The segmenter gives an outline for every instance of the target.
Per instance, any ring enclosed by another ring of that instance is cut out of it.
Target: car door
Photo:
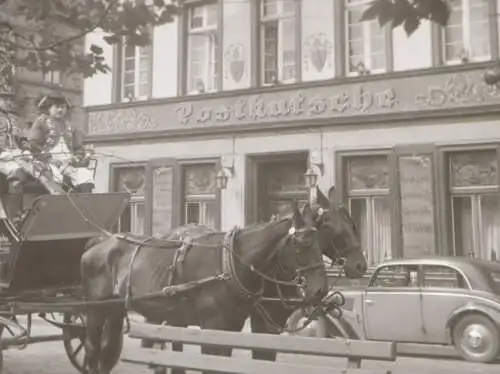
[[[420,290],[418,284],[418,267],[413,265],[387,265],[378,269],[365,292],[364,304],[364,312],[365,326],[367,339],[374,340],[382,340],[406,342],[417,342],[423,339],[423,329],[420,296]]]
[[[451,313],[457,308],[468,302],[467,291],[469,287],[462,273],[452,267],[440,265],[422,265],[422,295],[423,317],[423,323],[425,331],[425,343],[439,343],[443,344],[447,343],[447,339],[446,324]]]

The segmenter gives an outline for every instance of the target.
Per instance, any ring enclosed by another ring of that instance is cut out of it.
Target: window
[[[449,190],[451,198],[453,245],[455,255],[471,257],[488,260],[494,260],[500,258],[500,197],[498,185],[498,166],[496,150],[486,150],[455,153],[449,154]]]
[[[141,235],[145,233],[145,217],[146,213],[145,204],[145,168],[141,166],[136,166],[134,167],[118,167],[114,169],[115,179],[115,191],[120,192],[126,192],[131,194],[131,197],[129,205],[120,218],[118,224],[118,232],[129,232]]]
[[[219,73],[219,55],[220,41],[218,37],[218,33],[219,3],[205,4],[207,5],[194,6],[190,8],[188,16],[188,85],[187,89],[188,93],[200,93],[217,91],[219,88],[219,82],[220,78]]]
[[[373,279],[370,285],[372,287],[418,287],[418,267],[414,265],[391,265],[389,266],[385,266],[379,269]]]
[[[447,266],[425,265],[423,268],[423,287],[428,288],[444,287],[447,288],[468,288],[467,283],[463,275],[456,270]]]
[[[360,232],[362,248],[368,261],[369,265],[375,265],[385,260],[392,258],[391,241],[391,202],[389,182],[389,166],[387,156],[355,156],[347,159],[347,175],[348,197],[350,213]]]
[[[491,55],[490,44],[490,39],[489,20],[494,18],[490,13],[489,0],[448,0],[451,11],[448,23],[443,31],[444,35],[443,39],[444,49],[444,61],[448,63],[459,63],[464,60],[475,61],[489,60]]]
[[[122,84],[122,88],[121,99],[144,99],[150,97],[150,92],[152,77],[151,78],[152,46],[146,46],[144,47],[123,45]]]
[[[184,224],[192,223],[202,224],[215,229],[217,228],[217,218],[219,207],[219,203],[216,194],[216,169],[214,164],[208,164],[185,165],[183,168],[183,175],[184,179],[183,183],[184,199]]]
[[[296,82],[298,69],[297,62],[296,41],[298,37],[299,29],[296,24],[296,4],[297,0],[292,1],[288,0],[262,0],[260,13],[261,21],[261,30],[262,76],[263,84],[272,84],[276,82],[287,83]]]
[[[388,53],[387,52],[387,36],[389,35],[385,27],[380,27],[378,20],[360,22],[362,15],[371,1],[369,0],[346,0],[346,24],[347,46],[346,54],[347,58],[348,74],[385,72],[387,68]]]
[[[259,165],[259,172],[258,177],[260,193],[258,199],[258,218],[260,222],[267,222],[273,215],[282,217],[292,213],[296,202],[300,210],[308,201],[308,194],[305,186],[304,175],[307,168],[307,158],[290,154],[288,159],[267,161]]]
[[[44,73],[43,74],[43,82],[48,84],[57,85],[61,85],[62,83],[62,75],[60,71],[49,71]]]

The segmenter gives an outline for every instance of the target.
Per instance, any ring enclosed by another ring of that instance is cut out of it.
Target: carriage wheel
[[[87,374],[85,367],[85,320],[82,314],[65,313],[63,317],[64,324],[69,325],[63,328],[63,332],[64,338],[63,342],[66,353],[72,365],[82,374]]]

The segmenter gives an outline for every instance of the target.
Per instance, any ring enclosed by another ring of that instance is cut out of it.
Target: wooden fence
[[[270,350],[280,353],[297,354],[313,356],[340,357],[347,358],[347,363],[345,367],[333,367],[329,365],[319,363],[314,365],[278,361],[272,362],[239,357],[228,357],[208,355],[190,351],[178,352],[143,348],[131,350],[127,350],[122,353],[122,361],[152,367],[164,367],[200,371],[204,370],[235,374],[390,374],[387,369],[361,369],[361,361],[365,360],[396,361],[396,348],[395,343],[352,340],[350,341],[279,335],[243,333],[162,326],[140,323],[133,323],[129,334],[130,338],[152,340],[157,342],[168,343],[177,342],[190,345],[206,345],[249,350],[253,349]]]

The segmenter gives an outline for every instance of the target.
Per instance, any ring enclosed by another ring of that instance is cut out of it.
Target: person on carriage
[[[18,123],[16,110],[15,93],[11,86],[4,82],[0,87],[0,172],[6,176],[10,180],[14,180],[23,178],[19,174],[19,165],[16,159],[23,149],[27,149],[28,145],[27,139],[24,135]]]
[[[27,136],[31,152],[34,158],[34,162],[37,162],[48,170],[55,181],[63,186],[65,190],[72,190],[76,192],[91,192],[94,186],[93,173],[88,167],[90,155],[86,151],[83,144],[84,138],[83,132],[79,128],[71,126],[67,119],[68,111],[72,108],[69,102],[63,95],[53,94],[43,96],[37,105],[41,113],[32,124]]]

